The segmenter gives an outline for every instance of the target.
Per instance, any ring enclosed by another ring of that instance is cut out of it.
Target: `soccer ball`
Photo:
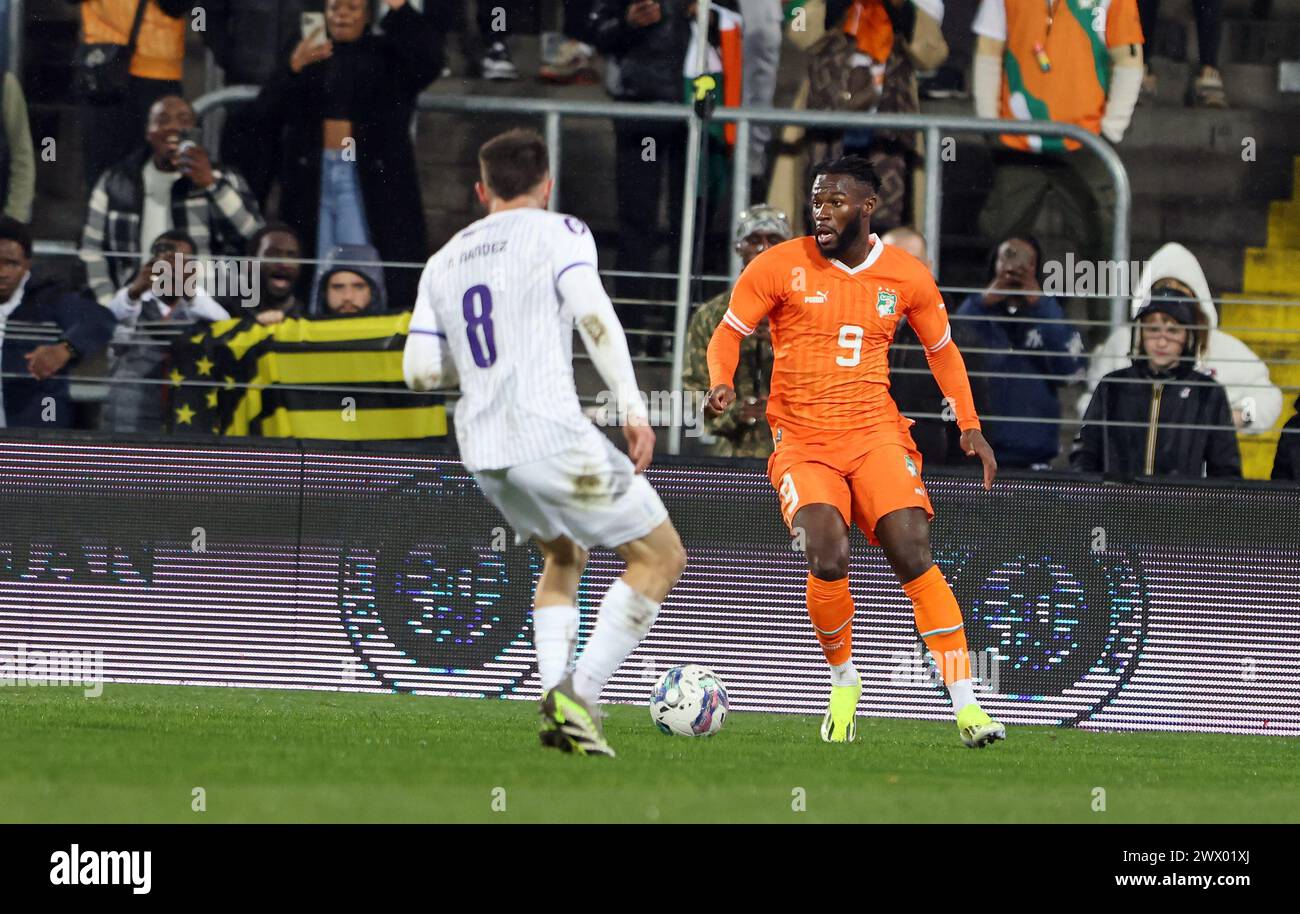
[[[708,669],[697,663],[671,668],[658,680],[651,695],[650,706],[651,717],[662,733],[686,736],[709,736],[718,732],[722,727],[729,709],[729,703],[726,690],[720,679]]]

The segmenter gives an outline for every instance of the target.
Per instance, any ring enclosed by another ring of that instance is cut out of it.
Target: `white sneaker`
[[[481,60],[480,64],[483,77],[490,80],[513,80],[518,78],[518,72],[507,47],[503,42],[498,41],[491,45]]]

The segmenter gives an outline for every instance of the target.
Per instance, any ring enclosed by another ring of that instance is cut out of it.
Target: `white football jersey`
[[[589,228],[577,218],[532,207],[491,214],[460,231],[429,260],[423,272],[410,328],[412,333],[437,333],[444,337],[457,371],[462,396],[453,415],[463,464],[470,470],[500,469],[551,456],[599,434],[583,413],[576,390],[572,364],[574,318],[557,291],[557,279],[568,269],[596,269],[596,247]]]

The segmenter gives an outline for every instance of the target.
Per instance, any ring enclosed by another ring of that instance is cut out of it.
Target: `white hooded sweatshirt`
[[[1197,366],[1224,385],[1232,409],[1251,419],[1239,430],[1244,433],[1262,433],[1270,430],[1281,415],[1283,400],[1281,389],[1272,384],[1266,364],[1242,341],[1218,329],[1218,314],[1202,269],[1196,257],[1180,243],[1166,243],[1154,253],[1139,280],[1131,308],[1133,319],[1149,301],[1151,287],[1161,279],[1176,279],[1189,287],[1195,294],[1209,330],[1208,344]],[[1077,407],[1080,418],[1084,415],[1093,392],[1103,375],[1131,365],[1133,329],[1128,326],[1115,329],[1106,342],[1092,352],[1087,378],[1087,388],[1078,401]]]

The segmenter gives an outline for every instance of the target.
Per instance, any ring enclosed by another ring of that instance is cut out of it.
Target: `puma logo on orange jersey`
[[[812,295],[804,295],[804,304],[821,304],[827,301],[829,292],[818,291]]]

